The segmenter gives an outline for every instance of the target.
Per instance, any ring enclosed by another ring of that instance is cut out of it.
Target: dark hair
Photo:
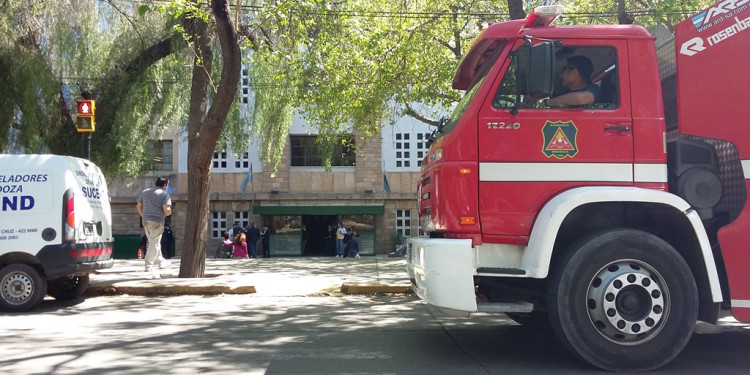
[[[160,177],[157,177],[155,185],[159,187],[163,187],[167,185],[169,181],[168,180],[167,178],[159,176]]]
[[[593,65],[590,59],[584,56],[580,55],[569,57],[566,61],[568,65],[575,67],[582,79],[587,83],[591,83],[591,76],[593,72]]]
[[[224,239],[226,240],[230,238],[230,236],[229,232],[225,231],[223,234]]]

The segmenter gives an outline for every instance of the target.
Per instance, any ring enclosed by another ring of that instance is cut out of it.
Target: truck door
[[[523,42],[519,42],[514,53],[504,61],[497,61],[504,65],[478,115],[479,180],[479,205],[482,230],[485,236],[522,236],[528,236],[536,214],[545,202],[558,193],[574,187],[597,185],[633,185],[633,138],[626,42],[617,40],[576,40],[566,41],[556,48],[555,57],[556,82],[554,97],[564,91],[559,72],[569,67],[568,58],[575,56],[584,56],[592,62],[591,80],[600,93],[598,103],[576,107],[553,108],[526,95],[522,80],[524,67],[529,65],[523,51]]]

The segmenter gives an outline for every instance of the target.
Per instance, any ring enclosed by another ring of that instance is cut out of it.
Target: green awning
[[[291,206],[253,206],[253,214],[264,215],[375,215],[384,214],[385,210],[383,205],[349,205],[333,206],[329,205],[309,206]]]

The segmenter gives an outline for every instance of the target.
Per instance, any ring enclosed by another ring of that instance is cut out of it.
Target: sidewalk
[[[411,286],[406,273],[405,258],[365,257],[356,259],[344,258],[305,257],[301,258],[241,259],[220,259],[206,258],[205,278],[178,278],[180,263],[178,258],[171,259],[170,267],[160,270],[161,279],[152,279],[151,274],[144,271],[144,261],[133,259],[116,259],[113,267],[90,274],[90,285],[85,295],[89,296],[126,294],[135,295],[170,295],[254,294],[258,296],[305,296],[351,294],[398,293],[411,293]]]

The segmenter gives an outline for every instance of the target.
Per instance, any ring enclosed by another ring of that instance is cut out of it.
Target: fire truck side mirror
[[[550,41],[545,41],[529,47],[529,59],[528,76],[526,81],[528,85],[527,89],[527,93],[533,97],[543,97],[550,96],[554,90],[555,74],[554,70],[555,64],[555,50],[554,43]]]

